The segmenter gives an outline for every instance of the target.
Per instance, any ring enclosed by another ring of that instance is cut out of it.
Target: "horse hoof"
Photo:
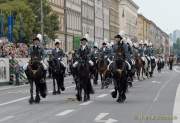
[[[56,95],[56,92],[54,90],[52,94],[55,95]]]
[[[62,93],[59,91],[57,91],[56,94],[58,94],[58,95]]]
[[[82,97],[81,97],[77,95],[76,96],[76,97],[79,102],[82,101]]]
[[[40,97],[38,96],[36,96],[35,101],[35,103],[39,104],[40,102]]]
[[[118,98],[116,102],[121,103],[123,103],[123,100],[119,98]]]
[[[34,100],[35,99],[31,98],[29,100],[29,104],[33,104]]]
[[[64,91],[65,91],[65,87],[61,87],[61,90]]]
[[[111,91],[112,98],[116,98],[117,97],[117,93],[118,92],[114,91],[112,93]]]

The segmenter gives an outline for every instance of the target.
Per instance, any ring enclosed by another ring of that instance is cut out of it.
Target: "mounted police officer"
[[[91,59],[91,50],[87,45],[88,40],[86,38],[82,38],[81,41],[81,45],[79,49],[77,50],[77,54],[79,58],[84,60],[87,61],[88,61],[88,62],[92,67],[94,64]],[[78,63],[78,61],[76,61],[73,65],[73,67],[76,67]]]
[[[144,52],[143,42],[142,39],[139,43],[139,48],[138,49],[139,55],[143,61],[145,61]]]
[[[113,54],[115,55],[115,59],[118,59],[120,57],[118,53],[117,51],[120,46],[123,50],[124,51],[122,56],[121,57],[125,62],[127,67],[127,70],[131,70],[131,66],[129,62],[128,61],[128,60],[130,56],[130,52],[127,50],[129,50],[128,47],[126,40],[127,41],[124,37],[124,40],[122,36],[118,34],[118,35],[115,36],[116,43],[115,44],[113,48]]]
[[[61,42],[60,41],[56,41],[55,44],[55,49],[52,50],[52,52],[53,60],[57,60],[59,57],[61,59],[65,57],[65,53],[63,51],[61,47]],[[62,60],[61,62],[64,67],[65,69],[66,67],[65,65]]]
[[[33,40],[33,44],[30,48],[29,50],[29,54],[31,59],[30,58],[30,63],[32,60],[36,60],[39,61],[43,66],[45,72],[47,69],[47,67],[43,61],[44,59],[45,54],[44,56],[44,50],[42,46],[40,44],[40,39],[37,37],[36,36]],[[27,63],[24,67],[24,70],[26,70],[28,65]]]
[[[91,68],[94,64],[92,60],[91,61],[92,55],[91,57],[92,53],[91,55],[91,49],[88,47],[87,42],[88,42],[87,38],[83,38],[79,41],[81,41],[81,45],[79,49],[77,50],[76,54],[77,58],[73,65],[73,68],[77,69],[78,67],[79,62],[82,61],[86,62],[86,63],[90,64],[90,66]],[[94,92],[93,88],[90,81],[90,77],[89,74],[91,73],[86,73],[87,75],[86,77],[88,78],[89,82],[87,82],[88,89],[89,93],[93,94]],[[78,70],[78,72],[82,72],[80,71]],[[89,68],[84,68],[87,69]],[[83,74],[85,74],[84,72]]]
[[[64,56],[65,58],[65,53],[63,51],[61,47],[61,43],[58,39],[55,43],[55,47],[52,51],[52,55],[53,63],[55,66],[56,68],[56,66],[55,62],[56,64],[59,59],[62,66],[62,68],[60,68],[62,71],[61,77],[60,75],[58,75],[59,79],[61,82],[61,86],[60,87],[63,92],[65,90],[64,83],[64,78],[65,74],[66,66],[63,61]]]
[[[148,61],[148,66],[149,66],[151,61],[150,56],[151,55],[150,48],[147,41],[145,41],[144,44],[144,53],[145,57]]]

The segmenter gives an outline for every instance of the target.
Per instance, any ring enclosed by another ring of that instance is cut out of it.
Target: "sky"
[[[140,7],[139,12],[140,13],[144,15],[147,18],[151,20],[156,23],[157,27],[158,26],[164,31],[169,34],[170,33],[177,29],[180,29],[180,0],[134,0],[135,3]]]

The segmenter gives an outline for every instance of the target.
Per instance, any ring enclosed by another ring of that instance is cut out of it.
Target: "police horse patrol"
[[[46,77],[46,67],[44,63],[42,61],[43,50],[39,45],[38,47],[39,39],[40,38],[34,38],[33,40],[34,44],[31,48],[30,51],[31,59],[28,64],[25,65],[24,68],[27,78],[30,84],[30,97],[29,102],[30,104],[35,103],[40,103],[40,95],[44,98],[46,97],[47,93],[47,88],[45,79]],[[34,100],[33,90],[33,86],[35,83],[36,91],[36,95]]]

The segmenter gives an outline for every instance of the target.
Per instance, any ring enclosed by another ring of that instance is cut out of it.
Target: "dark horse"
[[[105,57],[104,54],[100,53],[99,56],[97,64],[98,66],[98,73],[100,74],[101,80],[101,89],[104,89],[104,87],[108,88],[108,86],[111,82],[110,81],[110,74],[111,76],[109,69],[108,71],[108,66],[109,62],[108,61]]]
[[[169,59],[169,69],[172,70],[173,65],[173,61],[174,61],[172,56],[170,56]]]
[[[46,76],[46,73],[43,67],[43,66],[38,60],[34,59],[32,60],[31,60],[27,68],[27,70],[25,70],[26,75],[30,84],[30,96],[29,103],[32,104],[33,102],[38,103],[40,102],[40,98],[39,94],[40,95],[44,98],[46,97],[47,93],[47,88],[45,80]],[[34,101],[33,92],[33,83],[35,83],[36,89],[36,96]]]
[[[150,68],[151,66],[151,71],[149,73],[151,78],[153,76],[154,70],[156,66],[156,60],[152,58],[151,59],[151,63]]]
[[[65,69],[66,69],[62,63],[61,64],[62,58],[57,58],[59,59],[53,59],[52,64],[50,64],[50,66],[52,69],[53,84],[53,95],[60,94],[61,94],[60,88],[63,92],[65,90],[64,85],[64,79]],[[56,83],[57,85],[57,90],[56,87]]]
[[[78,64],[76,68],[77,70],[77,79],[76,77],[77,81],[76,86],[77,92],[76,96],[78,101],[82,101],[82,90],[84,90],[84,97],[83,101],[87,101],[90,100],[90,94],[92,91],[92,87],[90,79],[90,66],[87,60],[83,59],[79,59],[81,60],[78,60]]]
[[[124,51],[122,47],[118,47],[117,51],[118,55],[119,56],[115,58],[115,62],[114,62],[110,65],[110,69],[112,73],[113,80],[115,88],[115,92],[114,90],[111,94],[113,98],[116,98],[117,97],[117,93],[119,93],[119,95],[117,101],[117,102],[122,103],[126,100],[126,97],[125,93],[127,92],[128,85],[127,80],[127,68],[124,58],[123,60],[123,55]]]

